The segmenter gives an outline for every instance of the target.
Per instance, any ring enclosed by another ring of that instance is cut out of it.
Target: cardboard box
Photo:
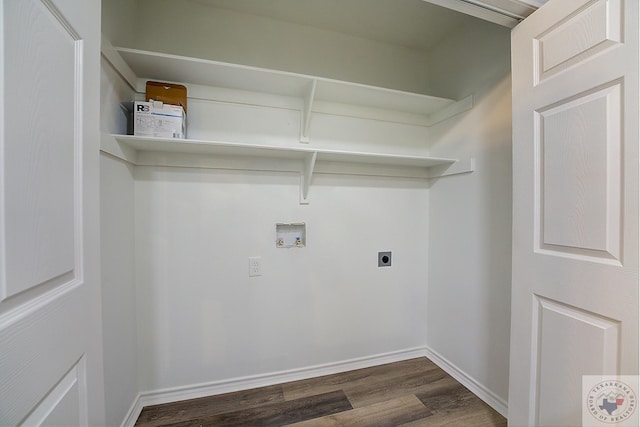
[[[186,115],[187,111],[187,88],[183,85],[151,81],[147,81],[146,86],[146,101],[154,100],[156,101],[160,101],[166,104],[177,105],[182,106]]]
[[[159,101],[151,101],[147,102],[141,101],[135,101],[133,111],[134,117],[134,121],[133,131],[135,136],[142,136],[162,138],[186,138],[186,116],[184,110],[181,106],[169,105]]]

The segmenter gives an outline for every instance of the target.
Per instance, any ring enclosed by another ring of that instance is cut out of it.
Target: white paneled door
[[[582,403],[582,375],[638,374],[639,297],[638,292],[638,141],[638,0],[552,0],[514,29],[512,34],[514,165],[512,324],[510,370],[509,421],[512,426],[536,425],[555,426],[581,425]]]
[[[99,278],[99,200],[98,193],[100,0],[0,0],[0,339],[0,425],[98,425],[104,423]]]

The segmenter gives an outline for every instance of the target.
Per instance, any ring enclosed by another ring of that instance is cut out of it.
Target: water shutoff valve
[[[276,226],[276,247],[281,248],[292,248],[290,247],[302,248],[306,246],[306,223],[278,223]]]

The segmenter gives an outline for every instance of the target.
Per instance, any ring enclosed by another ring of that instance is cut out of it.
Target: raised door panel
[[[80,168],[78,161],[80,135],[76,116],[79,112],[78,97],[81,93],[81,51],[78,47],[78,38],[69,25],[48,2],[32,1],[8,1],[4,3],[5,49],[4,80],[9,83],[4,89],[3,109],[5,125],[3,139],[4,182],[2,190],[4,194],[5,278],[0,289],[0,301],[37,286],[53,282],[58,285],[72,281],[76,272],[76,239],[79,235],[76,213],[80,199],[76,176]]]
[[[535,387],[537,419],[540,425],[581,425],[581,417],[566,401],[580,401],[581,393],[582,376],[590,373],[617,372],[620,348],[620,322],[616,321],[557,302],[538,297],[535,301],[534,313],[533,348],[536,362],[534,367],[535,377],[532,381]]]
[[[66,373],[42,401],[38,404],[21,424],[27,426],[35,425],[56,426],[69,426],[74,425],[81,426],[88,425],[88,416],[86,410],[86,364],[85,358],[83,358],[74,365],[70,371]]]
[[[596,260],[614,260],[619,264],[621,248],[621,164],[621,132],[623,109],[621,102],[622,87],[620,81],[613,84],[536,110],[537,130],[534,142],[536,154],[536,175],[538,219],[536,223],[537,250],[588,256]]]
[[[537,84],[546,79],[622,41],[622,7],[621,0],[596,0],[588,3],[581,9],[571,14],[534,38],[534,48],[535,62],[534,83]]]

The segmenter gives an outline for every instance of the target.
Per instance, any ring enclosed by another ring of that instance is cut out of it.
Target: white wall
[[[142,391],[176,387],[335,362],[424,346],[426,330],[425,298],[428,194],[426,181],[383,178],[315,175],[311,191],[311,205],[299,205],[299,176],[287,173],[141,167],[135,170],[103,154],[103,254],[106,351],[110,419],[120,421],[133,399],[133,388]],[[322,31],[277,24],[276,37],[305,40],[317,47],[324,43],[338,54],[318,61],[317,52],[275,52],[270,39],[254,51],[276,62],[253,64],[265,66],[309,66],[298,71],[320,74],[346,71],[340,78],[370,79],[372,83],[416,87],[428,81],[419,68],[425,57],[406,49]],[[299,113],[286,110],[265,111],[241,105],[236,109],[203,100],[190,100],[190,137],[297,145]],[[317,115],[312,122],[313,143],[322,147],[384,150],[393,152],[426,151],[426,128],[353,120],[351,124],[338,117]],[[215,59],[251,63],[254,57],[233,37],[241,29],[253,28],[254,34],[275,23],[251,17],[211,15],[210,10],[183,10],[171,2],[153,2],[157,16],[146,18],[158,24],[158,38],[163,31],[159,20],[178,14],[193,31],[202,15],[215,22],[197,36],[217,43],[173,41],[176,53],[204,57],[221,52],[230,56]],[[118,102],[134,96],[108,66],[103,64],[103,130],[124,133]],[[275,249],[275,222],[302,221],[307,222],[307,249]],[[263,258],[263,277],[248,278],[248,256]],[[393,250],[393,267],[382,269],[377,268],[377,251]],[[160,40],[150,41],[138,33],[137,47],[167,50]],[[229,33],[222,39],[212,39],[219,23]],[[135,259],[135,280],[130,275],[131,261]],[[135,352],[129,345],[132,340],[138,342]],[[204,7],[188,1],[185,7]],[[368,62],[390,60],[391,65]],[[353,61],[354,51],[363,54]],[[139,360],[131,362],[132,352]]]
[[[136,27],[135,47],[144,49],[293,72],[425,93],[428,89],[428,71],[426,59],[422,52],[403,47],[252,15],[216,8],[194,1],[158,0],[139,0],[140,13]]]
[[[133,42],[134,34],[137,25],[138,9],[136,0],[102,0],[101,4],[102,24],[101,30],[103,35],[115,46],[120,46],[127,45]]]
[[[135,287],[133,281],[134,273],[133,210],[134,191],[132,167],[102,154],[101,159],[101,201],[102,205],[101,214],[102,246],[101,260],[102,272],[102,284],[105,388],[105,405],[107,425],[120,425],[138,393],[137,369],[137,336]]]
[[[281,173],[141,167],[136,170],[136,248],[138,296],[139,348],[142,390],[153,390],[305,367],[416,347],[424,344],[426,321],[424,302],[426,298],[427,196],[424,182],[363,177],[316,176],[309,206],[298,205],[298,175]],[[306,222],[308,247],[300,249],[279,249],[275,247],[275,224],[279,222]],[[248,256],[262,256],[262,277],[248,278]],[[377,268],[377,251],[393,250],[393,267]]]
[[[114,182],[104,184],[103,234],[113,233],[103,246],[103,260],[114,287],[105,290],[105,344],[105,372],[119,370],[106,394],[118,394],[110,406],[120,417],[135,384],[142,391],[185,386],[346,360],[427,345],[503,402],[507,398],[509,338],[511,211],[511,115],[508,29],[485,23],[465,27],[427,54],[395,46],[228,11],[216,11],[200,3],[140,0],[134,39],[119,34],[123,43],[140,48],[318,75],[455,98],[475,94],[475,109],[430,129],[353,121],[327,115],[316,115],[311,125],[312,143],[322,147],[384,150],[401,153],[426,152],[430,136],[432,155],[477,157],[476,173],[442,179],[431,185],[414,180],[318,174],[314,178],[308,207],[298,204],[299,178],[296,174],[165,167],[138,167],[135,171],[111,158],[103,156],[103,177]],[[291,110],[275,111],[273,120],[258,119],[262,112],[247,106],[255,116],[238,132],[231,128],[240,122],[222,114],[223,106],[203,100],[190,102],[193,138],[249,139],[254,143],[296,144],[298,116]],[[307,222],[307,249],[275,249],[275,222]],[[248,278],[248,256],[262,256],[263,277]],[[377,269],[376,252],[393,250],[393,268]],[[103,117],[104,130],[123,126],[114,109]],[[108,104],[131,95],[116,84],[108,90]],[[119,340],[138,344],[118,355]],[[117,318],[115,307],[124,300],[124,318]],[[206,121],[200,112],[221,111]],[[135,258],[135,280],[129,261]],[[127,211],[134,220],[125,225]],[[114,23],[106,31],[118,32]]]
[[[135,288],[134,225],[134,184],[132,167],[110,156],[102,154],[100,163],[101,187],[100,191],[101,209],[101,262],[105,401],[106,424],[112,426],[121,424],[138,393],[137,352],[137,330]],[[126,133],[125,121],[119,106],[120,101],[132,99],[133,93],[103,58],[101,70],[101,129],[103,133]]]
[[[426,332],[425,298],[427,233],[427,183],[423,181],[323,175],[314,176],[308,207],[298,204],[299,176],[285,173],[139,167],[136,171],[136,252],[140,383],[142,391],[171,388],[330,363],[423,346]],[[140,8],[145,11],[135,43],[136,47],[403,88],[422,91],[427,80],[424,55],[409,49],[219,9],[213,9],[197,2],[153,2],[153,9],[143,0]],[[299,112],[286,110],[267,110],[194,100],[190,104],[190,137],[298,146]],[[312,144],[319,147],[397,152],[426,151],[427,130],[423,128],[316,114],[311,125]],[[306,249],[275,249],[276,222],[304,222],[308,224]],[[263,257],[263,277],[248,278],[248,256]],[[377,251],[393,250],[394,264],[389,270],[377,268]],[[168,24],[176,31],[169,38]]]
[[[475,105],[471,111],[432,128],[432,153],[476,157],[476,171],[471,174],[444,178],[434,183],[430,190],[429,231],[429,287],[427,303],[427,345],[434,351],[505,402],[508,395],[511,259],[511,116],[510,35],[507,29],[479,22],[478,27],[467,27],[432,51],[432,69],[433,85],[442,95],[463,96],[474,93]]]

